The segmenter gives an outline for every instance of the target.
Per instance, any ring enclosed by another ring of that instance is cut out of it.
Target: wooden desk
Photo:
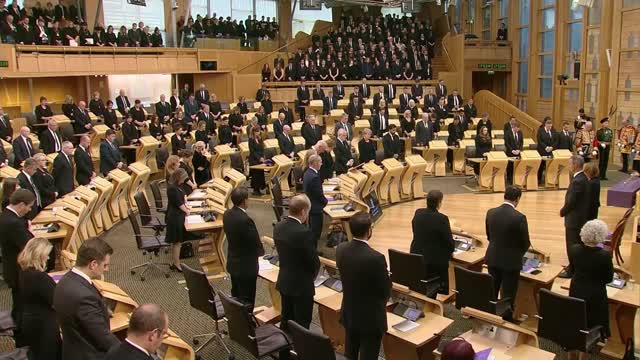
[[[0,179],[11,178],[16,178],[20,172],[20,171],[10,166],[5,166],[1,168],[0,169]]]
[[[132,210],[137,210],[137,204],[134,197],[135,197],[136,193],[141,192],[145,198],[150,199],[146,194],[146,187],[149,177],[151,174],[151,169],[142,162],[134,162],[127,167],[131,170],[131,177],[130,184],[128,188],[128,195],[129,205]]]
[[[136,162],[140,162],[145,165],[149,168],[151,174],[158,172],[158,168],[156,158],[156,153],[161,143],[156,139],[152,136],[143,136],[139,138],[139,143],[136,150]]]
[[[513,184],[529,191],[536,190],[538,189],[538,180],[537,175],[542,159],[538,152],[535,150],[522,150],[519,158],[510,157],[509,161],[514,163]]]
[[[97,175],[90,183],[95,187],[95,190],[99,195],[96,206],[96,211],[91,215],[97,217],[95,222],[102,223],[101,231],[105,231],[111,228],[113,225],[109,209],[112,194],[115,186],[109,181]]]
[[[488,244],[479,238],[465,232],[456,230],[452,230],[454,240],[459,240],[470,243],[472,246],[470,250],[466,251],[461,251],[457,250],[453,252],[452,258],[449,262],[449,295],[439,295],[438,299],[444,302],[447,302],[453,300],[455,295],[454,291],[456,287],[454,267],[459,266],[475,271],[482,271],[482,265],[484,262]]]
[[[469,159],[480,164],[480,173],[478,181],[479,190],[483,191],[500,192],[504,192],[505,188],[505,173],[508,161],[508,159],[505,153],[500,151],[492,151],[487,154],[487,160],[479,159]]]
[[[542,159],[546,161],[545,176],[545,187],[559,189],[567,189],[570,181],[569,168],[569,161],[572,154],[569,150],[563,149],[559,150],[553,150],[553,158],[550,159],[546,157]]]
[[[405,168],[399,161],[393,158],[382,160],[382,165],[385,171],[385,173],[380,183],[379,192],[380,200],[381,204],[395,203],[400,201],[400,190],[399,186],[400,180]]]
[[[607,286],[607,294],[609,301],[609,319],[611,335],[601,352],[613,358],[621,359],[624,354],[624,342],[629,338],[634,336],[634,320],[640,307],[640,289],[638,284],[632,284],[628,283],[623,289],[617,289]],[[570,279],[563,279],[557,278],[554,282],[551,290],[559,294],[569,296]]]
[[[475,147],[475,140],[464,139],[460,141],[459,146],[451,146],[447,147],[452,151],[453,158],[453,162],[452,167],[454,175],[467,175],[472,174],[473,168],[466,166],[466,151],[468,147]]]
[[[405,158],[407,164],[407,168],[402,177],[401,186],[402,191],[401,196],[406,199],[421,198],[426,196],[423,189],[423,176],[427,167],[427,163],[423,157],[419,155],[410,155]]]
[[[446,175],[446,157],[448,148],[445,142],[441,140],[434,140],[429,143],[429,147],[414,147],[414,149],[421,151],[426,162],[425,174],[430,175],[441,177]]]
[[[323,208],[324,213],[328,215],[332,220],[336,222],[340,222],[345,233],[349,241],[353,239],[353,236],[350,230],[349,219],[354,215],[361,212],[365,212],[368,213],[369,207],[365,204],[359,200],[353,197],[348,200],[343,200],[331,202]],[[353,203],[354,209],[353,211],[344,211],[343,206],[349,202]],[[325,224],[326,227],[330,224]]]
[[[371,161],[361,166],[361,172],[365,174],[367,178],[363,185],[360,194],[360,199],[362,199],[371,193],[376,192],[382,179],[384,175],[384,170],[374,162]],[[421,182],[421,176],[420,179]]]
[[[208,232],[210,236],[210,241],[201,241],[199,250],[208,252],[208,254],[199,259],[201,265],[204,272],[216,274],[225,271],[226,267],[226,262],[223,245],[224,235],[222,220],[222,214],[216,214],[216,221],[191,223],[185,220],[185,227],[187,231]]]
[[[94,161],[98,161],[100,157],[100,146],[106,135],[106,131],[110,128],[103,124],[98,124],[93,127],[93,133],[89,136],[91,137],[90,146],[91,156]]]
[[[108,177],[111,181],[113,185],[113,189],[108,209],[111,217],[112,223],[116,223],[128,217],[127,211],[128,207],[127,201],[129,185],[131,181],[131,176],[125,172],[119,169],[115,169],[109,172]]]
[[[223,174],[226,169],[231,169],[231,161],[230,156],[237,151],[228,145],[222,144],[214,147],[215,153],[212,157],[212,161],[210,162],[212,178],[223,178]]]

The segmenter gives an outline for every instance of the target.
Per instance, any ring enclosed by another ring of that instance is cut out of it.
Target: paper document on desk
[[[486,349],[475,353],[474,360],[495,360],[495,356],[490,355],[492,348],[488,348]]]
[[[332,192],[336,190],[337,189],[337,185],[331,185],[323,184],[322,187],[324,192]]]
[[[263,271],[270,270],[274,269],[274,265],[272,265],[269,261],[262,258],[259,258],[259,271]]]
[[[415,322],[409,320],[405,320],[395,325],[393,325],[393,328],[401,332],[407,332],[419,327],[419,324]]]
[[[188,197],[192,198],[196,198],[203,197],[206,195],[206,191],[204,190],[196,190],[192,192]]]
[[[185,220],[187,224],[196,224],[203,223],[205,222],[201,215],[188,215]]]
[[[187,205],[190,207],[202,207],[204,205],[203,202],[204,201],[187,201]]]

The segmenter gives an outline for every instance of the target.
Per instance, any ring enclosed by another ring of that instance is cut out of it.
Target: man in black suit
[[[341,116],[340,121],[335,124],[334,128],[335,132],[335,136],[338,137],[338,131],[343,128],[346,132],[346,139],[350,142],[353,138],[354,134],[353,127],[351,123],[349,123],[349,115],[345,113],[344,112]]]
[[[265,83],[262,83],[261,88],[257,90],[256,95],[255,97],[256,101],[263,101],[267,96],[268,94],[270,97],[270,92],[271,91],[267,90],[266,85]]]
[[[283,133],[284,126],[286,125],[290,125],[290,123],[287,123],[286,118],[286,113],[282,112],[279,112],[278,117],[273,123],[273,126],[274,134],[276,138],[281,134]]]
[[[129,109],[131,108],[131,104],[123,89],[119,90],[119,95],[120,96],[116,97],[116,103],[118,111],[123,115],[128,114]]]
[[[405,86],[404,91],[400,96],[400,101],[399,112],[402,113],[407,109],[409,105],[409,101],[413,99],[410,88],[411,87]]]
[[[193,95],[195,95],[195,99],[200,107],[203,103],[207,103],[209,100],[209,93],[207,89],[206,91],[206,87],[205,84],[200,84],[200,89]]]
[[[347,138],[347,134],[345,128],[340,128],[337,133],[336,145],[334,149],[335,161],[335,166],[336,176],[346,173],[354,164],[354,160],[351,151],[351,146]]]
[[[329,115],[332,109],[337,109],[338,99],[338,98],[334,96],[332,91],[330,90],[329,89],[327,96],[322,99],[323,101],[323,115]]]
[[[40,150],[46,154],[49,154],[59,152],[62,150],[62,138],[58,131],[58,125],[56,120],[50,119],[47,124],[47,129],[41,132],[39,137],[40,141]]]
[[[349,121],[352,125],[356,120],[360,120],[363,116],[363,107],[361,101],[359,97],[356,96],[352,98],[352,99],[348,106],[347,110],[348,118],[349,116]]]
[[[391,79],[388,79],[388,81],[384,88],[384,93],[386,102],[390,102],[395,98],[396,94],[396,90],[395,85],[392,84]]]
[[[565,149],[573,152],[573,141],[572,136],[570,132],[570,125],[568,121],[564,121],[562,125],[563,125],[562,131],[559,131],[557,135],[557,140],[556,149]]]
[[[374,114],[378,112],[380,108],[380,102],[385,100],[384,88],[381,84],[378,88],[378,92],[373,95],[372,113],[374,113]]]
[[[339,99],[339,100],[344,98],[345,96],[345,91],[344,86],[343,86],[341,81],[338,81],[337,85],[334,86],[332,90],[334,95]]]
[[[297,89],[297,105],[301,120],[306,118],[305,106],[308,106],[310,102],[310,93],[308,88],[304,80],[300,82],[300,86]]]
[[[124,163],[122,161],[122,157],[117,144],[115,143],[116,133],[110,129],[106,131],[105,140],[101,143],[100,148],[100,172],[105,176],[112,170],[116,168],[122,169],[124,167]]]
[[[168,325],[169,321],[168,316],[157,304],[144,304],[136,308],[132,313],[131,312],[126,340],[111,349],[104,360],[153,360],[152,354],[155,354],[162,344],[166,334],[168,333]]]
[[[457,90],[453,90],[452,94],[447,97],[447,106],[450,112],[463,106],[463,100],[462,96],[458,95],[458,94]]]
[[[416,123],[415,136],[417,146],[424,146],[428,147],[431,140],[433,140],[434,131],[432,123],[430,120],[430,116],[431,116],[429,112],[423,112],[422,116],[422,120]]]
[[[280,153],[292,158],[295,156],[295,143],[292,136],[290,134],[291,129],[289,125],[284,125],[282,133],[278,134],[277,137],[280,150]]]
[[[75,187],[73,178],[74,166],[71,158],[74,151],[73,143],[66,141],[62,145],[62,151],[59,152],[53,162],[53,168],[52,175],[54,179],[56,188],[59,196],[62,196],[73,191],[74,187]]]
[[[358,87],[361,98],[363,100],[367,99],[371,97],[371,91],[370,87],[367,83],[366,78],[362,78],[362,82]]]
[[[424,96],[424,103],[423,112],[425,112],[429,110],[433,111],[436,107],[438,102],[438,98],[436,96],[433,92],[433,88],[429,88],[427,95]]]
[[[65,6],[63,2],[63,0],[59,0],[59,3],[55,6],[54,11],[54,18],[56,22],[60,22],[62,20],[73,20],[71,19],[70,19],[68,10]]]
[[[523,134],[519,127],[519,123],[517,121],[512,124],[512,127],[510,131],[504,133],[505,152],[508,157],[519,157],[521,152],[523,148]],[[507,182],[511,185],[513,178],[513,162],[510,161],[507,166]]]
[[[100,292],[92,282],[99,279],[108,271],[113,250],[105,241],[99,238],[90,238],[82,243],[78,251],[75,266],[61,278],[57,285],[54,293],[53,304],[62,333],[63,339],[62,354],[62,360],[104,359],[110,348],[119,344],[120,342],[110,329],[109,310]]]
[[[258,270],[258,257],[264,255],[264,251],[257,228],[253,220],[247,213],[249,194],[247,188],[235,188],[231,194],[231,200],[234,206],[223,214],[223,226],[228,244],[227,270],[230,275],[232,284],[231,295],[246,304],[248,311],[252,314],[255,301],[256,285]]]
[[[165,123],[169,121],[171,117],[172,112],[173,112],[172,108],[173,106],[164,99],[166,99],[164,94],[160,94],[160,101],[155,104],[155,111],[161,123]]]
[[[318,82],[312,92],[312,99],[315,100],[322,100],[325,98],[325,94],[323,89],[322,88]]]
[[[516,210],[521,197],[521,190],[513,186],[507,186],[504,195],[504,201],[502,205],[488,211],[486,217],[486,233],[489,244],[486,255],[486,261],[489,272],[493,278],[496,299],[501,293],[501,298],[510,298],[511,310],[503,317],[508,320],[512,320],[511,312],[515,302],[523,256],[530,246],[528,225],[526,216]]]
[[[423,88],[421,84],[419,79],[414,80],[416,81],[414,85],[413,84],[411,88],[411,92],[413,99],[417,102],[418,102],[422,101],[423,95]]]
[[[384,159],[391,158],[399,159],[403,145],[397,133],[397,128],[395,124],[390,124],[388,128],[389,129],[388,133],[383,136]]]
[[[29,137],[30,133],[29,127],[23,126],[20,130],[20,135],[13,140],[12,147],[13,145],[14,160],[13,167],[18,169],[22,166],[22,162],[27,159],[33,156],[36,152],[33,147],[32,139]]]
[[[308,115],[306,118],[306,122],[302,125],[301,134],[305,141],[305,149],[310,149],[318,141],[322,139],[322,130],[320,126],[316,125],[316,120],[315,115]]]
[[[477,109],[474,103],[474,102],[473,98],[469,98],[467,103],[464,107],[464,111],[465,117],[469,123],[472,119],[477,117]]]
[[[288,107],[288,103],[286,102],[287,101],[283,102],[283,107],[279,109],[279,114],[283,114],[285,115],[284,122],[289,125],[291,125],[294,121],[294,116],[293,109],[292,109]],[[274,125],[274,131],[275,129],[275,123]]]
[[[27,219],[32,220],[38,214],[42,207],[43,203],[40,195],[40,191],[33,180],[33,175],[37,172],[38,164],[36,160],[32,158],[27,158],[24,162],[21,172],[16,176],[18,183],[22,189],[26,189],[33,193],[35,198],[35,202],[31,208],[31,210],[26,216]]]
[[[376,137],[383,137],[384,133],[388,130],[389,126],[389,116],[386,109],[381,108],[378,114],[374,115],[371,120],[371,125],[372,131]]]
[[[350,228],[353,235],[353,240],[339,245],[336,252],[336,263],[339,270],[343,288],[343,295],[341,307],[341,321],[346,331],[345,354],[349,359],[372,360],[377,360],[379,353],[382,337],[387,329],[386,305],[390,295],[391,284],[388,274],[387,265],[384,255],[372,249],[368,243],[372,233],[370,216],[365,213],[360,213],[353,216],[349,221]]]
[[[449,261],[452,257],[454,249],[454,243],[449,220],[447,216],[439,212],[443,198],[442,192],[438,190],[431,190],[427,195],[427,208],[417,209],[412,220],[413,238],[410,248],[411,253],[423,255],[426,268],[426,278],[430,279],[438,276],[440,285],[438,293],[445,294],[449,294],[449,284],[448,277]]]
[[[0,246],[2,253],[2,260],[3,278],[11,290],[12,298],[12,307],[11,314],[16,323],[19,321],[21,312],[21,302],[19,298],[18,283],[18,275],[19,271],[17,261],[18,256],[28,241],[33,235],[28,228],[26,217],[31,211],[32,207],[35,206],[35,197],[33,193],[26,189],[18,189],[11,195],[9,204],[2,212],[0,216],[0,233],[4,234],[0,238]]]
[[[537,150],[540,155],[544,157],[552,157],[553,151],[556,147],[557,138],[556,138],[555,131],[552,129],[553,123],[550,117],[546,116],[544,120],[544,123],[543,127],[539,128],[537,134]],[[538,181],[540,184],[543,180],[543,176],[545,168],[546,161],[542,161],[539,168],[538,173]]]
[[[73,111],[74,123],[73,125],[75,134],[81,134],[89,132],[92,128],[92,125],[88,110],[86,109],[86,105],[84,101],[80,101],[77,107],[75,107]]]
[[[444,80],[439,80],[438,86],[437,84],[436,87],[436,96],[438,99],[443,97],[447,97],[447,88],[444,82]]]
[[[273,237],[279,258],[279,271],[276,286],[281,296],[281,306],[282,310],[281,329],[288,331],[288,320],[293,320],[305,328],[309,328],[312,319],[313,303],[313,298],[315,294],[314,280],[320,267],[316,244],[312,231],[305,225],[312,205],[308,197],[302,194],[294,197],[290,200],[288,216],[275,225],[273,232]]]
[[[74,153],[74,158],[76,169],[76,179],[79,185],[88,185],[91,181],[96,175],[92,158],[89,152],[90,141],[89,137],[85,135],[80,138],[80,142]]]
[[[5,114],[2,107],[0,107],[0,138],[5,141],[11,143],[13,138],[13,129],[11,125],[11,122],[8,115]]]
[[[560,216],[564,218],[566,247],[569,264],[559,275],[562,278],[571,278],[574,272],[573,265],[573,261],[570,250],[572,245],[581,244],[580,231],[585,223],[588,221],[591,197],[589,181],[583,170],[584,162],[584,158],[578,155],[573,155],[570,159],[569,163],[572,179],[566,192],[564,204],[560,211]]]
[[[285,69],[285,77],[287,81],[296,81],[298,78],[297,74],[297,70],[292,60],[291,59],[288,63],[287,67]]]
[[[172,95],[170,98],[171,111],[172,113],[176,111],[177,106],[181,105],[182,103],[179,96],[178,97],[178,93],[177,89],[173,89],[172,94]]]
[[[303,190],[311,202],[311,206],[309,216],[309,222],[310,228],[313,234],[313,238],[315,246],[314,248],[317,248],[317,243],[320,238],[323,228],[323,221],[324,215],[323,208],[327,205],[328,201],[324,195],[322,185],[322,181],[318,172],[323,164],[320,155],[311,155],[308,160],[308,167],[303,176]]]

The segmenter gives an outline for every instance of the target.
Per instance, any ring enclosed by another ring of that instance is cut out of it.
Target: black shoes
[[[181,268],[179,268],[173,264],[171,264],[169,268],[171,269],[169,270],[175,271],[181,273],[182,273],[182,272]]]

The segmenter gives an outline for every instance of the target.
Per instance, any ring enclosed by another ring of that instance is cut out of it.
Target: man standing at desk
[[[403,145],[397,133],[397,128],[395,124],[390,124],[388,128],[389,129],[388,133],[383,136],[384,159],[392,158],[399,159]]]
[[[560,211],[560,216],[564,218],[566,247],[569,264],[558,276],[562,278],[571,278],[573,275],[573,263],[570,249],[572,245],[581,243],[580,232],[583,226],[587,222],[589,211],[591,198],[589,192],[589,181],[583,170],[585,160],[582,156],[574,155],[570,158],[569,167],[572,174],[572,179],[566,192],[564,205]]]
[[[493,278],[496,299],[501,293],[501,298],[510,298],[511,308],[504,316],[505,320],[512,320],[513,307],[515,302],[523,256],[530,246],[528,225],[526,216],[516,210],[518,204],[521,197],[521,190],[513,186],[507,186],[504,195],[504,202],[501,206],[488,210],[486,217],[486,233],[489,244],[486,254],[486,261],[489,272]]]
[[[233,296],[248,305],[251,313],[255,302],[256,284],[258,272],[258,257],[264,255],[264,251],[256,225],[246,212],[248,205],[249,194],[247,188],[235,188],[231,194],[231,200],[234,206],[223,214],[223,225],[228,244],[227,269],[230,275],[232,284],[231,292]]]
[[[312,320],[313,300],[315,293],[314,280],[320,268],[320,264],[312,232],[303,224],[307,221],[312,204],[306,195],[297,195],[290,200],[288,216],[275,225],[273,233],[274,242],[279,256],[279,271],[276,286],[281,295],[281,304],[282,310],[281,327],[284,331],[288,331],[288,320],[292,320],[308,329]]]
[[[115,142],[116,135],[115,131],[110,129],[106,131],[105,140],[101,143],[100,148],[100,170],[102,174],[106,176],[111,170],[118,168],[120,169],[124,167],[124,165],[118,146]]]
[[[427,279],[435,277],[439,277],[440,287],[438,293],[445,294],[449,294],[449,283],[448,279],[449,261],[452,257],[454,249],[454,243],[450,225],[449,218],[438,211],[441,206],[443,198],[443,193],[438,190],[430,190],[427,195],[427,208],[416,210],[412,222],[413,234],[413,238],[410,249],[411,253],[423,255],[426,268],[426,275]]]
[[[168,325],[169,321],[168,316],[157,304],[143,304],[134,310],[131,315],[127,332],[127,338],[117,346],[113,347],[106,357],[106,360],[148,360],[155,359],[149,354],[155,354],[162,344],[166,334],[168,333]]]
[[[537,136],[537,150],[540,156],[545,157],[553,157],[553,151],[556,147],[557,139],[554,130],[552,129],[553,123],[550,117],[545,117],[544,122],[544,126],[538,129]],[[545,168],[546,162],[542,160],[538,172],[538,182],[541,183],[543,182],[543,175]]]
[[[103,274],[109,270],[110,260],[113,249],[103,240],[99,238],[90,238],[83,243],[78,251],[75,266],[61,278],[55,289],[53,303],[62,333],[63,339],[63,360],[103,359],[110,348],[120,343],[118,339],[110,330],[109,310],[100,292],[92,281],[101,278]]]
[[[317,243],[321,236],[323,228],[324,208],[328,202],[323,192],[322,183],[319,173],[318,173],[322,165],[322,160],[320,156],[316,154],[309,157],[307,169],[303,176],[303,188],[306,195],[311,203],[309,217],[309,223],[312,234],[315,248],[317,248]]]
[[[349,359],[370,360],[377,360],[382,338],[387,329],[386,305],[389,298],[391,285],[388,274],[387,265],[384,255],[374,250],[369,246],[368,241],[372,235],[370,215],[363,213],[358,213],[348,221],[353,235],[353,240],[339,245],[336,252],[336,263],[339,270],[343,286],[343,296],[341,308],[341,320],[346,332],[345,354]]]
[[[508,157],[519,157],[521,151],[523,147],[523,134],[519,127],[519,122],[514,122],[510,131],[504,133],[505,152]],[[514,168],[513,162],[509,161],[507,165],[507,183],[511,184],[513,180],[513,176]]]

